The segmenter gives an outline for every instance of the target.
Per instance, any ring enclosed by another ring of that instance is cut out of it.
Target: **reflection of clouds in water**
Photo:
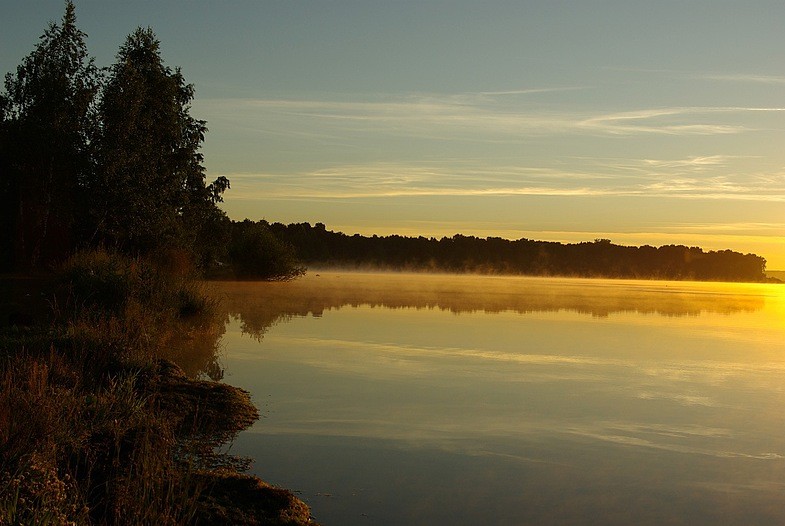
[[[724,494],[732,493],[738,495],[750,493],[765,493],[774,492],[780,494],[785,493],[785,482],[769,480],[760,480],[746,483],[737,483],[721,481],[705,481],[689,483],[689,485],[694,487]]]
[[[694,366],[688,375],[655,376],[656,384],[652,384],[652,369],[625,360],[544,355],[518,355],[449,348],[442,349],[334,339],[326,340],[311,338],[276,337],[275,344],[278,350],[273,359],[285,359],[290,353],[289,346],[311,349],[308,353],[300,353],[296,360],[301,366],[350,378],[354,377],[380,382],[429,378],[432,383],[443,377],[448,382],[471,378],[478,382],[492,382],[498,387],[507,383],[560,383],[564,385],[564,397],[577,397],[589,415],[594,410],[583,389],[590,389],[594,395],[605,393],[614,405],[624,406],[626,400],[659,401],[679,406],[715,408],[726,407],[707,394],[701,394],[700,371],[708,377],[702,382],[710,385],[714,366],[731,371],[753,371],[749,364],[707,364],[701,367]],[[453,406],[434,412],[426,399],[414,407],[380,416],[367,411],[351,418],[310,418],[291,427],[285,426],[275,432],[304,432],[310,429],[319,434],[328,434],[429,441],[458,436],[517,436],[533,434],[558,435],[565,433],[564,422],[550,422],[541,415],[518,414],[511,408],[495,407],[491,413],[478,416],[473,410],[484,404],[482,400],[462,401],[465,415]],[[616,422],[609,428],[615,432],[570,428],[566,432],[638,447],[657,447],[684,452],[706,452],[698,448],[661,444],[651,440],[651,436],[687,439],[730,437],[729,430],[697,426],[676,427],[653,424],[633,424]],[[500,361],[502,368],[481,369],[463,366],[466,360]],[[742,454],[714,452],[715,456],[729,456]],[[584,385],[579,392],[573,390],[576,383]],[[504,363],[522,366],[510,369]],[[754,453],[750,458],[768,458]],[[532,370],[529,366],[546,368]],[[675,364],[670,370],[679,370]],[[538,396],[533,390],[529,396]]]
[[[644,400],[661,400],[672,401],[685,406],[693,406],[716,407],[720,405],[710,398],[705,396],[663,392],[644,391],[637,394],[637,398]]]
[[[750,386],[754,386],[758,389],[774,392],[782,391],[781,380],[785,372],[785,362],[775,362],[750,363],[721,361],[703,361],[685,360],[681,362],[642,367],[641,372],[656,382],[671,386],[680,384],[713,388],[727,386],[735,381],[743,381]],[[683,400],[687,402],[690,394]],[[705,405],[717,405],[713,403]]]
[[[276,334],[275,345],[293,349],[307,348],[315,352],[297,353],[296,360],[301,365],[327,372],[366,378],[390,379],[395,377],[420,378],[448,375],[452,377],[479,380],[484,378],[506,383],[569,382],[605,382],[608,376],[591,367],[625,367],[631,364],[620,360],[589,357],[486,351],[453,347],[434,347],[388,344],[358,340],[289,337]],[[485,362],[533,367],[525,370],[525,374],[510,374],[511,370],[494,368],[479,370],[473,366]],[[253,351],[238,351],[233,352],[234,359],[257,360],[259,355]],[[283,353],[275,359],[287,360],[287,354]]]
[[[494,374],[496,370],[477,369],[459,360],[465,359],[471,362],[497,362],[536,367],[536,369],[523,369],[525,375],[508,375],[500,380],[519,382],[544,380],[557,381],[593,381],[603,383],[622,374],[635,385],[653,387],[650,382],[668,386],[669,392],[642,388],[635,396],[644,399],[669,399],[685,405],[716,405],[709,397],[693,393],[673,393],[674,386],[678,384],[717,386],[735,378],[768,380],[773,381],[785,373],[785,362],[752,363],[686,360],[679,362],[655,365],[632,356],[628,359],[586,356],[494,351],[469,348],[424,346],[356,340],[276,335],[276,344],[297,348],[320,349],[334,352],[301,354],[296,357],[298,362],[315,368],[367,376],[389,377],[394,374],[412,376],[444,371],[454,365],[458,368],[449,372],[479,378],[486,374]],[[243,353],[238,351],[232,354],[237,358],[256,358],[255,352]]]
[[[731,400],[731,405],[715,400],[716,377],[736,377],[746,383],[747,388],[764,389],[765,385],[756,385],[757,380],[779,381],[785,371],[785,364],[755,364],[688,361],[655,366],[630,359],[484,351],[453,347],[434,347],[350,340],[277,335],[271,340],[270,359],[285,361],[294,354],[296,363],[314,370],[316,375],[327,373],[343,378],[360,378],[383,385],[388,381],[420,382],[427,377],[429,385],[441,385],[455,396],[455,401],[442,406],[427,399],[396,400],[391,412],[384,402],[381,407],[334,409],[330,418],[313,414],[296,421],[282,421],[272,430],[266,423],[258,432],[308,434],[386,439],[449,450],[456,447],[455,438],[481,441],[501,437],[535,441],[568,436],[627,447],[663,450],[675,453],[706,455],[718,458],[780,459],[780,453],[753,450],[754,444],[739,442],[730,429],[712,426],[600,421],[585,425],[580,414],[559,420],[559,414],[520,411],[509,401],[485,410],[483,399],[464,399],[460,386],[468,380],[475,385],[491,384],[500,389],[505,385],[526,383],[563,386],[563,398],[570,398],[587,416],[594,414],[601,403],[606,416],[636,400],[640,403],[659,402],[661,407],[738,411],[747,409]],[[525,391],[519,403],[537,399],[542,391],[538,389]],[[518,450],[500,449],[493,454],[517,456]],[[480,454],[472,449],[463,454]]]
[[[651,510],[653,498],[670,511],[675,496],[688,503],[682,509],[692,510],[697,502],[711,502],[704,509],[715,509],[724,485],[747,498],[744,518],[760,508],[754,482],[783,481],[785,443],[781,435],[785,368],[782,352],[781,298],[771,297],[766,286],[508,278],[341,274],[289,283],[226,283],[228,310],[235,315],[227,329],[228,369],[247,379],[245,386],[275,409],[249,431],[261,448],[301,440],[319,450],[323,443],[371,445],[383,457],[412,455],[422,459],[447,453],[450,461],[491,473],[502,464],[509,475],[500,484],[529,479],[537,495],[550,479],[558,505],[575,496],[586,499],[588,509],[608,496],[619,499],[618,510]],[[634,512],[620,524],[636,524]],[[272,323],[289,320],[264,333]],[[265,335],[261,342],[247,337]],[[766,505],[776,497],[767,493]]]
[[[391,353],[397,356],[446,356],[527,364],[536,365],[556,365],[561,364],[584,365],[627,365],[625,361],[591,357],[542,354],[525,354],[519,353],[490,351],[453,347],[432,347],[381,343],[340,339],[278,337],[278,341],[299,345],[319,346],[361,350],[368,353]]]
[[[643,424],[633,424],[614,422],[599,422],[581,426],[570,426],[564,431],[580,437],[632,447],[663,450],[678,453],[710,456],[720,458],[737,458],[761,460],[785,460],[785,455],[775,452],[759,452],[739,451],[735,449],[741,446],[735,434],[726,429],[697,426],[674,426]],[[715,443],[715,447],[708,447]]]
[[[394,442],[398,448],[429,448],[476,456],[497,456],[529,462],[558,463],[549,457],[542,448],[543,444],[557,441],[577,439],[626,447],[665,451],[674,453],[705,456],[724,459],[746,459],[766,461],[779,461],[785,459],[785,453],[753,450],[754,445],[741,443],[738,436],[728,429],[696,425],[674,426],[659,424],[641,424],[621,422],[596,422],[589,424],[568,424],[550,421],[506,423],[479,420],[476,427],[445,421],[409,421],[404,425],[397,421],[367,418],[343,419],[315,418],[304,421],[292,422],[270,429],[263,425],[255,425],[249,432],[260,434],[283,435],[304,435],[363,438]]]
[[[720,407],[720,404],[707,396],[684,394],[668,392],[642,391],[636,396],[642,400],[663,400],[675,402],[680,405],[689,406]]]
[[[615,429],[631,432],[640,432],[672,437],[680,437],[684,438],[697,437],[704,438],[708,437],[719,438],[731,438],[732,434],[729,429],[694,425],[684,425],[676,426],[664,424],[634,424],[623,422],[612,422],[605,424]]]

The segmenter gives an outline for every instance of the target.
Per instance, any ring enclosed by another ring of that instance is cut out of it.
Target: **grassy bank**
[[[5,279],[0,309],[3,325],[0,335],[0,524],[72,524],[81,525],[128,524],[311,524],[309,508],[289,492],[272,487],[255,478],[242,474],[243,460],[219,453],[218,448],[259,417],[247,392],[205,378],[217,376],[213,351],[223,325],[213,300],[183,266],[131,259],[99,251],[75,255],[54,275]],[[187,375],[172,359],[194,347],[204,356],[203,366]]]

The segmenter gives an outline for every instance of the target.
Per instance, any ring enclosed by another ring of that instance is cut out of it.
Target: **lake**
[[[221,359],[226,382],[249,390],[262,413],[260,420],[237,438],[230,452],[255,459],[252,471],[268,482],[297,491],[323,525],[632,524],[785,524],[785,287],[777,285],[333,272],[319,272],[288,283],[222,282],[213,285],[229,312]]]

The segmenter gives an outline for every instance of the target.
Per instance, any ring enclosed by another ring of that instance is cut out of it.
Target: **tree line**
[[[86,51],[85,36],[77,27],[74,4],[68,0],[62,22],[50,24],[31,53],[4,80],[0,94],[0,273],[0,524],[287,524],[313,524],[309,508],[289,491],[273,487],[244,472],[246,461],[224,453],[225,444],[259,417],[247,392],[218,381],[223,373],[215,352],[227,319],[193,269],[210,270],[231,255],[244,272],[272,272],[254,277],[282,279],[297,272],[278,261],[288,250],[269,231],[256,225],[231,222],[217,206],[230,182],[223,177],[207,182],[200,151],[206,130],[206,123],[189,115],[194,91],[179,71],[163,64],[158,40],[150,29],[138,28],[124,40],[111,67],[100,69]],[[191,375],[210,376],[211,382],[189,375],[175,363],[186,357]]]
[[[705,252],[701,248],[678,245],[632,247],[617,245],[603,239],[575,244],[456,235],[440,238],[348,235],[327,230],[322,223],[270,224],[265,221],[231,221],[218,206],[231,183],[223,176],[208,183],[200,150],[207,131],[206,122],[189,114],[195,88],[186,82],[180,69],[164,65],[158,40],[150,28],[137,28],[122,42],[113,65],[100,69],[87,52],[86,35],[77,27],[74,4],[69,0],[61,23],[50,23],[32,52],[4,80],[0,108],[0,271],[46,268],[81,249],[99,247],[134,256],[183,254],[200,269],[240,278],[288,279],[304,273],[302,264],[461,272],[705,280],[764,281],[765,258],[726,250]]]
[[[662,279],[681,280],[765,281],[766,260],[754,254],[744,254],[730,250],[710,251],[681,245],[649,246],[622,246],[605,239],[570,244],[526,239],[510,240],[497,237],[480,238],[458,234],[440,239],[423,237],[350,235],[327,230],[324,224],[295,223],[286,225],[261,221],[262,226],[268,228],[282,241],[292,245],[298,258],[309,265],[422,271],[496,273],[543,276],[565,276]]]
[[[236,263],[240,275],[283,280],[301,273],[284,246],[263,228],[248,224],[232,222],[218,206],[231,183],[223,176],[208,183],[200,150],[207,131],[206,122],[189,114],[195,88],[186,82],[180,69],[167,66],[162,59],[159,41],[150,28],[137,28],[122,42],[113,65],[100,69],[87,51],[86,34],[77,27],[74,3],[68,0],[62,21],[50,24],[31,53],[4,80],[0,104],[0,271],[47,269],[78,250],[98,247],[133,256],[182,254],[203,270],[225,262]]]

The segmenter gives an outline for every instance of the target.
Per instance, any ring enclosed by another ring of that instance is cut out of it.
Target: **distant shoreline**
[[[641,246],[618,245],[606,238],[578,243],[566,243],[525,239],[510,240],[498,237],[482,238],[457,234],[451,237],[433,238],[394,235],[370,237],[327,230],[324,224],[295,223],[287,225],[260,221],[254,224],[259,229],[269,229],[277,239],[291,247],[297,259],[305,266],[345,268],[537,276],[548,276],[742,282],[771,282],[776,279],[766,274],[766,259],[758,255],[728,250],[704,250],[700,247],[683,245]]]
[[[615,276],[591,275],[559,274],[531,274],[508,272],[482,271],[452,271],[439,269],[419,268],[397,268],[374,265],[347,265],[316,263],[308,266],[306,274],[317,276],[321,273],[338,273],[342,272],[364,274],[405,274],[457,276],[478,276],[520,278],[567,279],[586,280],[651,281],[697,283],[762,284],[785,284],[785,271],[767,271],[764,279],[747,281],[737,280],[678,278]],[[208,276],[207,281],[246,281],[250,282],[265,281],[252,278],[246,279],[240,279],[233,277]]]
[[[781,280],[781,281],[785,282],[785,270],[768,270],[764,273],[766,273],[767,277]]]

